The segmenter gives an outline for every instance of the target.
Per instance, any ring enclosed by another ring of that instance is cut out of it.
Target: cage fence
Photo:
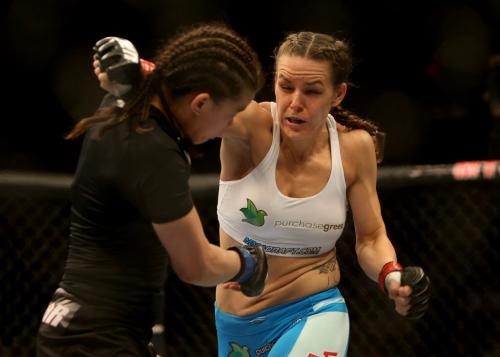
[[[409,167],[382,167],[379,171],[378,192],[388,233],[398,253],[398,260],[405,265],[421,265],[432,280],[432,296],[428,313],[419,321],[409,321],[397,315],[390,302],[373,282],[369,280],[358,265],[354,249],[355,238],[352,220],[348,220],[343,235],[337,244],[337,253],[342,276],[339,287],[346,300],[351,320],[349,356],[443,356],[472,355],[486,357],[500,356],[500,288],[497,268],[500,262],[500,164],[496,162],[492,172],[491,162]],[[68,245],[70,204],[68,192],[71,176],[0,172],[0,356],[34,356],[37,329],[46,306],[62,274]],[[183,283],[170,271],[166,282],[164,311],[160,318],[166,330],[154,338],[159,351],[165,356],[217,356],[213,309],[215,289],[197,287]],[[217,176],[193,176],[192,183],[194,198],[208,238],[216,244],[218,238],[218,225],[215,207],[217,202]]]

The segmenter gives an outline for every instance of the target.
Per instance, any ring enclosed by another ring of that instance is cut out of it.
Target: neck
[[[151,104],[163,113],[168,123],[177,134],[181,138],[185,138],[185,131],[182,126],[178,118],[181,116],[176,115],[177,109],[168,102],[172,103],[172,101],[166,98],[158,96],[155,96],[152,101]]]
[[[287,157],[296,162],[306,161],[317,153],[322,151],[325,147],[330,145],[328,126],[326,122],[325,125],[316,133],[305,138],[295,139],[281,135],[281,145],[282,153]]]

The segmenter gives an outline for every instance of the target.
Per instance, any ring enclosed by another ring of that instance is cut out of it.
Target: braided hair
[[[65,138],[72,139],[82,134],[92,125],[103,122],[100,133],[123,121],[132,121],[132,128],[140,133],[150,130],[143,125],[147,120],[152,99],[158,94],[164,108],[168,111],[168,106],[163,94],[167,89],[174,99],[190,93],[207,92],[216,103],[222,100],[237,98],[246,90],[255,92],[261,89],[264,81],[260,62],[255,52],[245,40],[224,24],[205,24],[193,27],[178,34],[166,42],[153,60],[156,66],[152,73],[143,79],[134,96],[126,104],[123,108],[115,107],[104,108],[92,116],[81,120]]]

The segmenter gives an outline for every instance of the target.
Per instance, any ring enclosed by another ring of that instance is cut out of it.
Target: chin
[[[304,131],[300,130],[295,130],[287,127],[283,130],[282,131],[283,135],[289,138],[299,138],[304,136]]]
[[[191,142],[195,145],[203,144],[204,143],[208,141],[210,139],[206,137],[194,137],[196,138],[191,138]]]

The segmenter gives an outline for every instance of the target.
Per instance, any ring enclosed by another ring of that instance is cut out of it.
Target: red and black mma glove
[[[237,275],[229,281],[239,283],[241,291],[245,296],[254,297],[260,295],[264,288],[268,270],[267,260],[263,246],[252,246],[244,245],[246,246],[231,247],[227,249],[236,251],[239,255],[241,263],[241,268]]]
[[[410,307],[406,316],[408,318],[414,320],[421,318],[427,309],[430,297],[430,280],[421,267],[415,266],[411,266],[403,268],[399,263],[391,261],[385,264],[380,271],[378,282],[381,289],[387,293],[387,283],[391,273],[396,273],[400,274],[400,286],[410,286],[412,290],[409,303]]]
[[[112,85],[112,94],[117,98],[125,100],[139,87],[141,81],[145,74],[149,73],[154,69],[155,65],[151,62],[139,58],[139,55],[134,45],[128,40],[117,37],[106,37],[97,41],[93,49],[102,71],[106,72]]]

